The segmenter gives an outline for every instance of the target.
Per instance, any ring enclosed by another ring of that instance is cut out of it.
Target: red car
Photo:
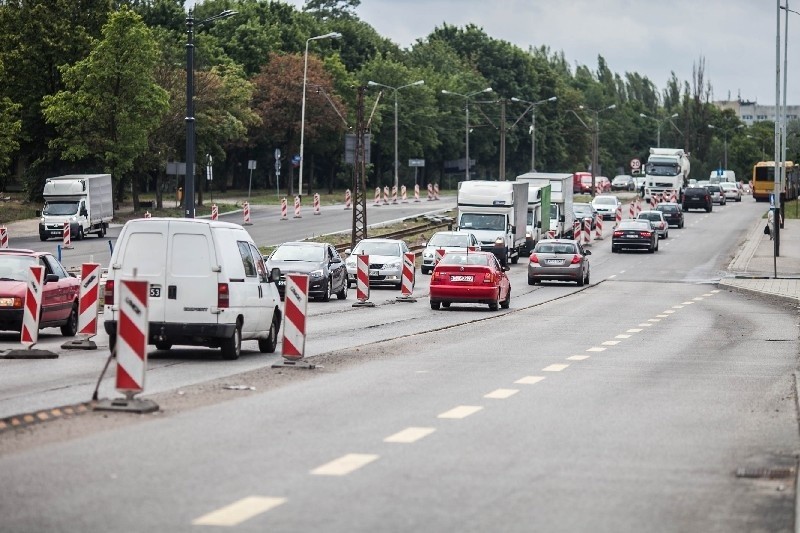
[[[42,305],[39,328],[60,327],[62,335],[70,337],[76,334],[78,326],[78,304],[80,281],[67,273],[61,264],[51,254],[24,249],[0,249],[0,330],[22,332],[23,308],[31,266],[40,265],[44,267],[44,282],[42,298]]]
[[[496,310],[500,307],[508,308],[511,300],[509,279],[505,272],[510,268],[501,266],[494,254],[487,252],[448,252],[434,268],[430,284],[430,307],[436,311],[442,306],[448,309],[452,303],[471,303],[488,304],[490,310]]]

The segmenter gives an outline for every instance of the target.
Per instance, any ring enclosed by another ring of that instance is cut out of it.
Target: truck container
[[[549,226],[550,236],[554,238],[573,238],[573,222],[574,218],[573,207],[573,174],[559,173],[548,173],[530,172],[517,176],[516,180],[526,182],[534,186],[550,185]],[[542,217],[545,218],[544,207]]]
[[[69,223],[71,236],[78,240],[89,234],[93,233],[100,237],[104,237],[109,224],[113,218],[113,205],[112,182],[110,174],[80,174],[48,178],[45,183],[43,193],[45,204],[40,214],[39,231],[40,240],[44,241],[52,237],[62,238],[65,221]]]
[[[683,149],[673,148],[650,148],[650,154],[645,167],[646,178],[645,183],[644,198],[649,201],[653,195],[659,195],[663,197],[671,197],[673,192],[677,198],[682,198],[683,189],[687,186],[690,169],[690,164],[687,153]]]

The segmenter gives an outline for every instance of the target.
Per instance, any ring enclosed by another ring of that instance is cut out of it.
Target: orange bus
[[[752,196],[757,201],[768,201],[770,195],[775,191],[774,175],[775,165],[775,161],[762,161],[755,164],[753,169],[752,186]],[[784,194],[784,200],[789,201],[797,198],[800,187],[800,167],[796,166],[792,161],[786,161],[786,177],[781,189]]]

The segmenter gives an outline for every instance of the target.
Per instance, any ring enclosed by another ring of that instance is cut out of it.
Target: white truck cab
[[[121,231],[111,257],[105,289],[104,326],[112,345],[115,340],[119,306],[119,291],[115,290],[123,278],[149,281],[148,318],[148,343],[161,350],[168,350],[174,345],[220,347],[223,359],[238,359],[242,340],[256,339],[261,353],[273,353],[276,348],[278,331],[281,323],[280,298],[275,282],[280,278],[280,270],[267,271],[263,258],[251,237],[243,227],[231,223],[198,219],[145,218],[128,221]]]

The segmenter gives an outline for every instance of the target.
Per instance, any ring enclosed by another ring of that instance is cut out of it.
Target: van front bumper
[[[157,342],[185,345],[207,345],[211,339],[228,339],[232,337],[236,324],[222,324],[208,323],[192,324],[157,322],[148,322],[148,344],[153,345]],[[116,320],[104,321],[105,332],[110,336],[116,335],[117,324]]]

